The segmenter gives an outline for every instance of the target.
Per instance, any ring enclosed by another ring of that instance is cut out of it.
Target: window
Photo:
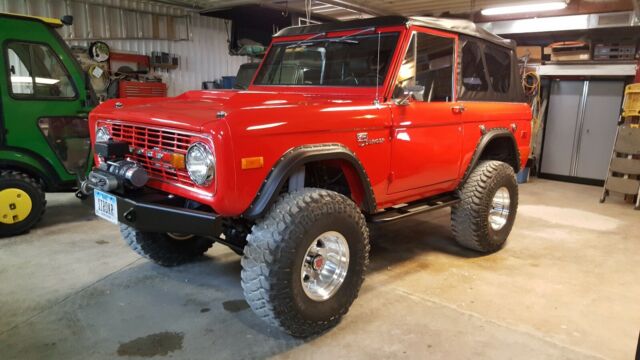
[[[76,94],[72,81],[62,65],[58,57],[51,48],[46,45],[14,42],[8,44],[7,53],[10,77],[10,85],[11,93],[17,97],[32,98],[74,98]]]
[[[398,98],[411,90],[416,100],[428,102],[445,102],[452,101],[454,49],[455,39],[442,37],[424,33],[414,33],[399,71],[394,97]]]
[[[398,33],[385,33],[372,35],[348,36],[340,38],[326,38],[312,39],[291,43],[276,43],[268,53],[254,83],[256,85],[293,85],[326,86],[374,87],[383,83],[398,37]],[[380,40],[380,47],[378,50],[378,40]]]
[[[86,167],[88,156],[91,149],[89,138],[89,131],[85,118],[75,117],[46,117],[38,119],[38,125],[44,136],[68,172],[73,174],[78,173],[82,173]]]
[[[494,91],[500,93],[506,93],[509,91],[511,70],[511,54],[507,50],[494,46],[487,45],[485,48],[485,59],[489,76],[489,81]]]
[[[488,91],[488,85],[485,76],[485,68],[482,59],[481,51],[477,43],[471,40],[467,40],[462,49],[462,83],[465,89],[471,91]]]

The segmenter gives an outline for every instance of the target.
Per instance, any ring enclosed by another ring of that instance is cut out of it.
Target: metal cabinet
[[[551,85],[551,89],[542,156],[541,171],[543,175],[553,175],[561,177],[595,180],[599,181],[604,180],[607,174],[609,159],[615,136],[619,113],[624,90],[624,81],[612,80],[554,80]]]

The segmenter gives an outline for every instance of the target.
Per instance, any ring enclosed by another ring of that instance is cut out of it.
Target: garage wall
[[[99,16],[91,16],[90,22],[87,21],[87,12],[83,3],[92,4],[103,4],[133,10],[139,10],[167,14],[188,16],[189,22],[190,40],[175,41],[169,40],[151,40],[129,39],[104,40],[115,51],[119,51],[150,55],[153,50],[179,54],[181,63],[177,70],[160,72],[169,87],[169,94],[173,96],[192,89],[201,89],[201,81],[218,79],[222,76],[235,75],[240,65],[249,61],[247,57],[229,56],[227,48],[227,34],[224,20],[201,16],[186,9],[143,1],[123,0],[93,0],[84,2],[80,1],[50,0],[0,0],[0,12],[9,12],[60,18],[64,14],[74,15],[74,29],[67,27],[61,29],[61,35],[66,38],[73,34],[77,38],[86,33],[87,24],[94,28],[103,27],[99,22],[106,20]],[[66,41],[71,45],[87,45],[92,40],[82,39]]]

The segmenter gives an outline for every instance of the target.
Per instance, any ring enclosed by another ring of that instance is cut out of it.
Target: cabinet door
[[[617,126],[624,89],[624,81],[592,81],[589,84],[584,113],[584,118],[579,130],[580,137],[578,145],[576,167],[574,175],[581,178],[604,180],[608,171],[608,167],[612,149],[615,139]]]
[[[545,135],[541,168],[541,173],[570,176],[572,175],[572,162],[575,146],[576,130],[580,113],[580,103],[583,95],[584,81],[564,81],[554,80],[551,85],[551,90],[549,104],[548,117],[546,123]]]

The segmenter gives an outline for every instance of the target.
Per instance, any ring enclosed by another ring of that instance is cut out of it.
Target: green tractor
[[[0,60],[0,237],[16,235],[27,231],[39,221],[45,210],[45,192],[71,191],[78,185],[78,177],[83,177],[91,160],[87,119],[88,112],[95,106],[95,97],[86,76],[67,45],[55,29],[72,20],[69,16],[62,20],[0,13],[0,44],[2,54]]]

